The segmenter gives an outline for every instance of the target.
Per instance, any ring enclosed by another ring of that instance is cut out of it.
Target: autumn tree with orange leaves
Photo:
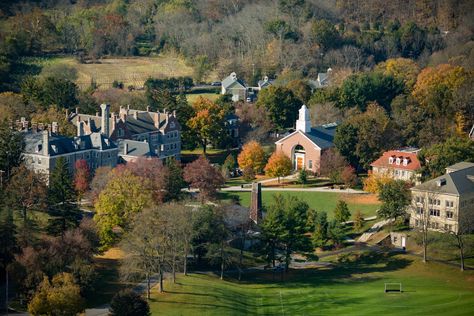
[[[216,142],[226,136],[225,123],[225,111],[223,107],[205,98],[199,97],[193,105],[195,115],[189,119],[187,124],[193,133],[194,132],[200,143],[203,149],[203,153],[206,154],[207,145],[211,142]]]
[[[250,141],[244,145],[241,152],[238,156],[238,161],[239,167],[243,170],[251,168],[255,174],[262,173],[266,163],[266,156],[263,148],[258,142],[254,141]]]
[[[81,199],[87,191],[88,191],[91,179],[91,172],[86,160],[82,159],[77,161],[76,162],[74,168],[75,168],[74,179],[74,186],[76,193],[77,191],[78,200],[82,200]]]
[[[281,152],[274,152],[268,161],[267,165],[265,167],[265,174],[271,177],[278,177],[278,183],[280,183],[280,177],[284,177],[290,175],[292,168],[292,164],[290,159],[286,155]]]

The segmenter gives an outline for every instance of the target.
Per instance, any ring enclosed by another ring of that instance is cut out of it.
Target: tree
[[[341,223],[345,222],[350,218],[351,214],[349,210],[348,206],[346,202],[342,200],[339,200],[334,211],[334,217],[337,223]]]
[[[197,160],[187,165],[184,169],[184,180],[189,183],[191,187],[199,189],[200,195],[202,199],[214,197],[217,189],[221,187],[225,183],[221,173],[213,166],[209,162],[204,156],[200,156]]]
[[[327,213],[325,212],[314,212],[313,219],[313,227],[312,241],[314,246],[317,247],[322,247],[326,245],[328,237],[328,226]]]
[[[307,203],[299,200],[295,197],[290,197],[286,198],[280,195],[275,195],[273,203],[268,208],[267,214],[262,225],[262,238],[268,247],[270,258],[275,265],[276,253],[277,248],[281,247],[285,254],[286,271],[288,271],[291,260],[291,254],[297,250],[308,250],[309,243],[309,239],[305,234],[307,231],[307,220],[309,207]]]
[[[334,142],[340,153],[347,159],[350,164],[358,169],[361,168],[368,169],[371,163],[379,157],[382,152],[397,145],[399,141],[398,135],[398,129],[395,127],[384,109],[376,104],[370,104],[365,113],[353,113],[351,117],[343,123],[337,127]]]
[[[237,166],[237,162],[235,158],[234,154],[230,153],[226,158],[222,166],[222,170],[226,179],[230,177],[230,173],[234,171]]]
[[[363,180],[363,190],[372,193],[377,193],[377,195],[380,191],[381,186],[392,181],[394,179],[387,174],[379,174],[370,173],[368,177]]]
[[[262,107],[266,109],[268,115],[275,128],[283,128],[292,127],[297,117],[298,111],[302,104],[300,100],[294,96],[293,92],[289,89],[272,85],[264,89],[259,93],[259,97],[256,104],[258,108]]]
[[[320,175],[328,178],[334,183],[338,183],[342,182],[342,174],[345,169],[349,166],[347,162],[343,156],[339,152],[336,148],[331,148],[323,152],[321,156]]]
[[[63,156],[56,159],[54,168],[50,176],[48,192],[48,212],[52,218],[49,220],[48,229],[49,232],[54,235],[63,235],[68,228],[77,227],[80,219],[80,214],[76,204],[77,199],[73,185],[68,163]]]
[[[168,170],[168,175],[165,179],[165,190],[166,192],[165,201],[169,201],[178,200],[182,197],[182,190],[186,185],[183,176],[183,169],[180,162],[173,157],[166,160],[166,167]]]
[[[344,229],[342,227],[341,223],[336,220],[334,220],[329,223],[328,227],[328,231],[327,236],[328,234],[328,240],[329,240],[333,243],[335,248],[339,248],[343,242],[345,237]]]
[[[111,178],[113,173],[112,172],[112,168],[108,166],[104,166],[97,168],[94,173],[94,176],[90,184],[90,199],[94,202],[96,202],[96,200],[101,192],[106,186],[108,182]]]
[[[340,41],[340,37],[339,33],[336,29],[333,24],[326,20],[319,20],[313,22],[311,29],[311,35],[314,42],[316,43],[324,50],[337,47]]]
[[[341,175],[341,179],[344,184],[348,187],[354,187],[357,183],[357,176],[355,170],[352,166],[347,166],[342,170]]]
[[[304,168],[299,172],[298,177],[298,182],[302,184],[303,185],[307,183],[308,181],[308,171],[307,173],[306,168]]]
[[[474,220],[472,216],[467,212],[461,212],[458,216],[458,225],[457,230],[449,230],[445,224],[444,232],[450,234],[455,238],[457,247],[459,251],[460,266],[460,270],[463,271],[465,270],[465,253],[467,249],[466,243],[468,242],[468,237],[472,232],[474,228]]]
[[[78,197],[79,202],[88,190],[91,179],[91,175],[89,167],[86,160],[80,159],[75,162],[74,185],[74,187]]]
[[[22,154],[25,146],[22,133],[17,132],[11,129],[7,122],[5,121],[0,122],[0,180],[2,185],[6,183],[10,177],[12,173],[12,169],[19,166],[23,159]]]
[[[354,215],[353,219],[354,223],[354,229],[359,232],[362,228],[363,227],[364,219],[362,214],[360,210],[357,210]]]
[[[157,272],[160,277],[160,292],[164,291],[162,279],[165,266],[165,256],[167,248],[167,238],[166,219],[161,212],[159,208],[144,209],[139,216],[135,217],[131,225],[131,230],[125,235],[120,244],[120,246],[127,254],[123,260],[120,271],[123,279],[145,278],[147,282],[147,299],[150,299],[151,283],[151,277]]]
[[[379,210],[379,214],[383,217],[388,219],[391,218],[395,218],[404,217],[406,214],[406,209],[410,202],[411,198],[410,193],[407,187],[407,182],[400,180],[395,180],[381,185],[378,197],[382,204]]]
[[[151,158],[140,157],[134,161],[130,162],[125,165],[125,169],[130,171],[134,175],[144,180],[142,184],[146,186],[146,190],[152,194],[153,201],[156,203],[163,203],[167,195],[167,179],[170,177],[168,168],[164,166],[161,160],[157,158]],[[174,180],[179,180],[179,178]]]
[[[403,91],[404,87],[403,83],[391,76],[384,75],[377,72],[373,72],[371,73],[360,73],[349,76],[342,84],[340,88],[336,90],[333,100],[338,107],[342,109],[347,109],[357,106],[357,108],[363,112],[367,109],[367,105],[371,102],[376,102],[389,112],[391,111],[390,105],[392,100]]]
[[[47,124],[51,124],[54,122],[58,122],[59,134],[68,136],[73,137],[77,135],[77,129],[72,123],[68,121],[64,110],[58,106],[50,106],[45,110],[41,110],[36,112],[32,114],[31,119],[32,122]]]
[[[105,188],[103,189],[94,205],[96,212],[94,219],[98,226],[102,247],[106,248],[111,246],[118,238],[115,232],[120,231],[127,230],[133,216],[141,211],[151,204],[152,200],[152,194],[149,190],[149,186],[146,184],[146,180],[135,175],[129,170],[115,171],[112,178],[108,182]]]
[[[205,98],[199,97],[193,105],[195,115],[189,119],[187,123],[188,127],[192,130],[199,140],[203,149],[205,155],[208,143],[217,142],[227,136],[225,126],[225,110],[217,104]]]
[[[381,71],[384,75],[393,76],[395,79],[403,81],[407,89],[411,90],[416,82],[419,71],[420,73],[420,68],[414,60],[406,58],[392,58],[380,63],[376,65],[376,70]]]
[[[73,276],[67,273],[62,273],[53,277],[51,284],[46,276],[43,281],[42,281],[32,299],[28,305],[28,312],[34,315],[55,315],[62,316],[75,315],[84,311],[84,301],[80,294],[80,290],[79,286],[75,284]]]
[[[6,269],[9,264],[14,260],[14,256],[18,249],[17,241],[16,236],[16,227],[13,219],[13,215],[11,211],[5,209],[0,207],[0,240],[3,240],[0,244],[0,269]]]
[[[247,168],[251,168],[256,175],[262,172],[265,166],[266,160],[266,156],[262,146],[258,142],[254,141],[250,141],[244,145],[237,159],[240,167],[243,171]]]
[[[45,109],[51,106],[57,106],[57,107],[70,109],[75,107],[78,103],[77,95],[78,93],[78,89],[75,83],[67,79],[63,79],[54,77],[47,77],[45,78],[35,79],[24,82],[22,86],[22,92],[27,99],[38,102]]]
[[[114,295],[110,304],[109,312],[111,316],[147,316],[151,315],[149,306],[147,301],[141,298],[141,296],[132,290],[128,289],[129,290],[123,290]]]
[[[311,96],[311,88],[308,83],[300,79],[296,79],[289,82],[286,87],[293,92],[294,96],[298,98],[302,103],[307,103],[309,100]]]
[[[422,164],[422,174],[428,178],[433,178],[444,174],[445,168],[460,161],[465,161],[474,162],[474,141],[473,141],[466,137],[451,137],[442,143],[436,144],[430,147],[422,149],[418,155],[419,160]]]
[[[278,177],[278,183],[280,183],[280,177],[284,177],[290,175],[292,169],[292,165],[291,161],[284,153],[280,152],[274,152],[268,161],[267,165],[265,167],[265,174],[271,177]]]

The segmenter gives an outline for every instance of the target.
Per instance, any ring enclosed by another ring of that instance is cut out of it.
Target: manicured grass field
[[[326,211],[331,219],[333,212],[339,200],[345,200],[348,204],[351,213],[355,213],[355,211],[360,210],[365,217],[375,215],[380,204],[373,195],[361,194],[351,194],[319,192],[313,192],[303,191],[299,192],[295,191],[282,191],[278,192],[274,191],[262,191],[262,201],[264,205],[268,205],[272,203],[274,194],[281,194],[285,196],[295,196],[300,199],[306,201],[312,209],[319,211]],[[241,204],[242,205],[248,207],[250,204],[250,192],[220,192],[220,199],[239,199]]]
[[[193,103],[200,97],[201,97],[214,101],[219,98],[220,94],[212,93],[203,93],[199,94],[188,94],[186,95],[188,102],[192,104]]]
[[[377,259],[371,262],[363,262],[353,263],[332,269],[293,270],[282,283],[278,278],[273,282],[271,272],[261,272],[257,274],[245,275],[245,280],[240,283],[232,278],[222,282],[215,275],[193,274],[187,277],[180,276],[176,285],[166,281],[164,295],[154,291],[151,303],[152,315],[474,315],[474,271],[459,272],[456,268],[436,263],[429,263],[425,265],[416,258],[404,255],[398,255],[393,257]],[[388,282],[402,282],[403,293],[384,293],[384,284]]]

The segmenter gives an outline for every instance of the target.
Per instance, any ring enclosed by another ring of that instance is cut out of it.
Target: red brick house
[[[304,104],[299,111],[299,117],[296,123],[296,131],[275,142],[276,146],[276,151],[281,151],[292,160],[294,170],[298,170],[305,169],[319,175],[320,168],[321,156],[324,151],[334,146],[333,140],[337,124],[333,123],[312,127],[311,124],[309,110]]]
[[[404,149],[392,150],[383,153],[382,156],[371,164],[373,174],[378,175],[385,175],[397,180],[403,180],[407,181],[418,182],[418,174],[421,167],[420,161],[418,160],[417,155],[420,149],[412,148],[402,148]]]

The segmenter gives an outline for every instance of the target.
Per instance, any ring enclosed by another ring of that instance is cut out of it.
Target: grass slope
[[[234,280],[222,281],[215,276],[199,274],[194,274],[187,277],[180,276],[176,285],[166,282],[165,287],[166,293],[160,294],[154,291],[151,303],[151,309],[154,315],[383,315],[472,315],[474,311],[474,271],[462,273],[452,267],[434,263],[423,264],[417,259],[403,254],[371,262],[362,262],[336,268],[292,271],[284,282],[272,281],[270,272],[263,272],[259,275],[246,275],[247,280],[240,283]],[[403,282],[404,293],[384,294],[384,282]]]
[[[285,196],[295,196],[300,199],[307,202],[312,209],[319,211],[326,211],[331,219],[338,200],[345,200],[348,204],[351,213],[355,213],[356,210],[360,210],[365,217],[374,215],[380,204],[375,198],[374,196],[368,195],[350,194],[302,191],[300,192],[291,191],[293,192],[285,191],[278,192],[272,191],[262,191],[262,201],[264,205],[268,205],[272,203],[274,194],[281,194]],[[220,192],[220,199],[238,199],[242,205],[248,207],[250,204],[250,192]]]

